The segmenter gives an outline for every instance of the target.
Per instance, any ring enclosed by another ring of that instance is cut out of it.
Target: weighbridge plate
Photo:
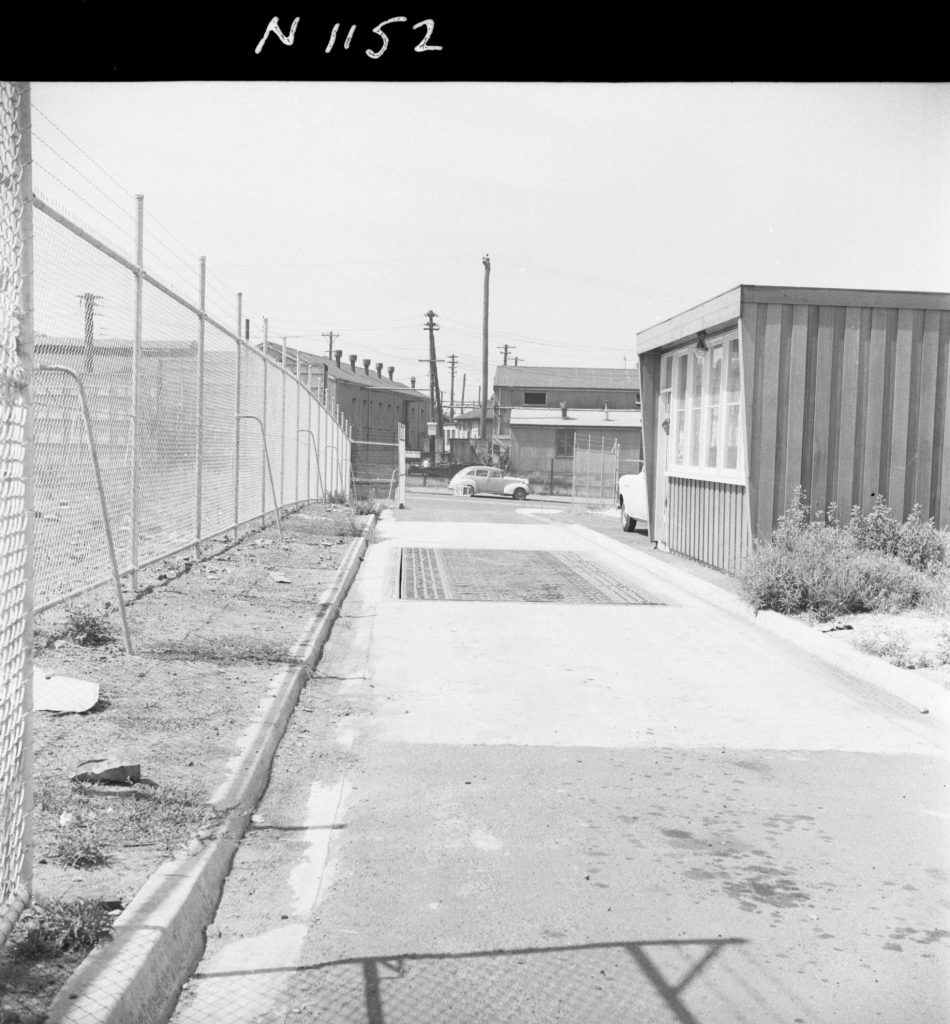
[[[400,595],[404,599],[427,600],[549,602],[584,604],[659,604],[653,596],[632,586],[582,554],[570,551],[470,549],[406,547],[402,549]]]

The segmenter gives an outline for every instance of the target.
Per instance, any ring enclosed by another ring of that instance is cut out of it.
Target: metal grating
[[[402,550],[400,598],[412,600],[437,600],[593,604],[660,604],[653,596],[632,586],[593,561],[576,552],[564,551],[465,549],[407,547]]]

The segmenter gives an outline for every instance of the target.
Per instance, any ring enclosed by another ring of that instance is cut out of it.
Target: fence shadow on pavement
[[[742,964],[725,965],[730,951],[740,951],[747,939],[698,939],[612,942],[445,953],[409,953],[348,958],[293,966],[261,963],[257,968],[229,970],[224,962],[196,974],[174,1020],[257,1021],[284,1020],[331,1021],[335,1024],[489,1024],[561,1021],[570,1024],[619,1024],[638,1022],[692,1024],[762,1020],[794,1019],[772,1005],[747,957]]]

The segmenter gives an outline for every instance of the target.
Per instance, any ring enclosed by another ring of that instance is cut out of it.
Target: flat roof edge
[[[737,321],[744,303],[774,303],[825,306],[851,306],[877,308],[896,308],[950,311],[950,292],[868,289],[822,288],[741,284],[734,288],[641,331],[636,333],[636,346],[638,354],[652,351],[702,330],[711,331],[726,328]]]

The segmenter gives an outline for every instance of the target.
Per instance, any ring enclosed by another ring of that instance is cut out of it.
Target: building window
[[[573,429],[568,429],[558,428],[555,432],[555,455],[558,457],[573,457],[574,453],[574,433]]]
[[[547,399],[546,392],[532,392],[526,391],[524,394],[524,405],[545,406]]]
[[[713,340],[704,354],[694,347],[664,357],[661,369],[661,415],[669,417],[670,438],[669,459],[671,469],[694,470],[698,475],[736,477],[741,470],[740,397],[740,369],[738,339],[734,335],[717,342]],[[669,401],[669,412],[663,407]]]
[[[641,394],[639,390],[634,390],[634,409],[641,409]]]

